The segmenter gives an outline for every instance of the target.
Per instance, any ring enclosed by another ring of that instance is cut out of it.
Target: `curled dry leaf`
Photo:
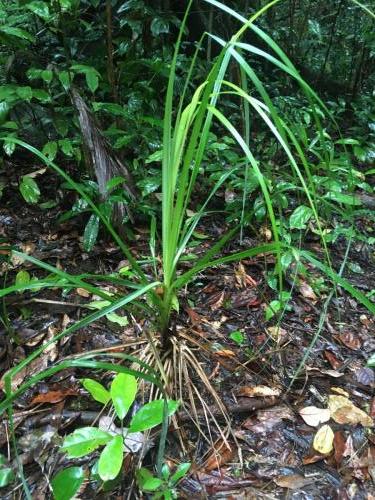
[[[329,454],[333,450],[333,446],[334,434],[330,426],[326,424],[321,427],[316,434],[314,438],[313,444],[313,448],[320,453],[324,455]]]
[[[324,353],[325,356],[328,361],[333,369],[336,370],[337,370],[341,367],[342,363],[331,351],[327,350],[325,350]]]
[[[333,392],[343,396],[349,398],[349,393],[348,393],[343,389],[340,387],[332,387],[329,389]]]
[[[225,296],[225,291],[221,291],[216,293],[211,296],[207,302],[207,303],[210,307],[212,311],[216,311],[216,310],[220,309],[224,302]]]
[[[82,297],[86,298],[90,297],[90,291],[89,293],[86,289],[82,288],[77,288],[76,291],[76,293]]]
[[[237,283],[239,287],[243,287],[244,288],[248,286],[252,287],[256,287],[257,283],[251,276],[247,274],[245,269],[242,263],[240,262],[236,268],[235,271],[235,278]]]
[[[54,404],[64,400],[68,396],[75,396],[79,394],[77,390],[73,388],[67,388],[69,389],[57,390],[39,394],[31,400],[31,405],[42,403],[49,403]]]
[[[369,427],[373,426],[373,419],[362,410],[354,405],[349,399],[343,396],[330,395],[329,397],[328,406],[331,412],[332,419],[336,422],[340,424],[351,424],[353,425],[360,424],[365,427]]]
[[[309,299],[314,302],[317,301],[317,297],[311,286],[305,282],[304,282],[300,285],[299,290],[300,292],[303,297]]]
[[[346,332],[336,337],[343,345],[352,350],[357,350],[361,348],[362,344],[361,340],[354,334],[350,332]]]
[[[262,397],[279,396],[280,394],[280,390],[278,389],[268,387],[263,385],[258,385],[260,386],[253,386],[255,387],[248,386],[239,388],[238,394],[239,396],[248,397]]]
[[[308,426],[317,427],[322,423],[325,423],[330,419],[331,415],[330,410],[328,409],[319,408],[314,406],[310,406],[304,408],[299,411],[299,413]]]

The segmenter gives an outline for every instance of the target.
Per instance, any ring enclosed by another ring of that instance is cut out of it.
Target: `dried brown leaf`
[[[308,484],[311,483],[311,478],[305,478],[304,476],[297,474],[292,474],[290,475],[284,475],[276,477],[274,480],[277,486],[294,490],[302,488]]]
[[[275,388],[271,388],[263,385],[258,385],[260,386],[252,386],[254,387],[248,386],[239,388],[238,393],[239,396],[248,397],[262,397],[279,396],[280,394],[280,390]]]
[[[317,301],[317,297],[311,286],[305,282],[304,282],[299,286],[299,290],[301,294],[304,298],[312,300],[314,302],[315,302]]]
[[[329,397],[328,406],[331,412],[332,419],[336,422],[340,424],[351,424],[353,425],[360,424],[365,427],[369,427],[373,426],[373,419],[362,410],[354,405],[349,399],[343,396],[330,395]]]
[[[229,447],[222,439],[219,439],[214,445],[212,450],[209,456],[205,462],[203,468],[204,472],[209,472],[215,469],[217,469],[229,462],[233,459],[235,455],[235,451],[233,447]]]
[[[75,396],[79,394],[77,390],[73,388],[67,388],[69,389],[57,390],[39,394],[35,397],[33,399],[30,404],[32,405],[42,403],[49,403],[53,404],[64,400],[68,396]]]

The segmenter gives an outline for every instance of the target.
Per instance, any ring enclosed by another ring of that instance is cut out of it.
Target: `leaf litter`
[[[323,330],[303,369],[290,386],[291,381],[318,325],[321,298],[307,281],[301,282],[280,324],[272,320],[265,324],[263,312],[272,298],[266,291],[264,270],[275,263],[273,257],[266,255],[202,273],[202,285],[191,284],[177,327],[188,335],[197,335],[196,354],[202,367],[220,395],[231,418],[231,436],[227,441],[202,424],[206,434],[213,432],[211,443],[203,438],[183,411],[179,413],[185,448],[193,463],[191,475],[180,484],[180,497],[240,498],[261,493],[283,499],[288,489],[311,498],[371,498],[375,473],[375,441],[372,421],[375,416],[374,372],[364,363],[374,349],[373,322],[366,311],[343,293],[338,296],[336,306],[330,306]],[[57,450],[63,436],[78,426],[89,425],[99,416],[98,404],[78,389],[78,379],[92,376],[91,372],[68,370],[32,388],[15,402],[15,431],[26,476],[33,490],[43,496],[49,489],[41,468],[53,475],[56,465],[72,465]],[[81,254],[80,229],[73,220],[53,230],[56,208],[49,214],[33,206],[26,218],[16,214],[18,231],[9,226],[8,239],[17,244],[27,253],[48,260],[55,260],[62,269],[90,273],[101,267],[114,270],[126,266],[116,248],[103,241],[98,244],[93,254]],[[31,302],[25,305],[30,311],[28,320],[22,317],[21,304],[10,304],[13,326],[22,331],[17,321],[21,321],[24,341],[13,351],[5,344],[0,344],[0,367],[3,375],[14,364],[79,318],[81,305],[94,299],[83,288],[68,297],[74,307],[57,309]],[[131,325],[125,327],[104,319],[54,345],[12,380],[14,389],[28,378],[68,356],[97,349],[122,349],[122,343],[137,337]],[[126,474],[122,494],[129,486],[140,453],[146,460],[154,460],[157,435],[147,437],[141,432],[125,438],[125,446],[132,452],[124,464]],[[182,450],[177,444],[178,429],[171,425],[166,452],[167,458],[179,462]],[[124,430],[107,414],[100,417],[99,426],[116,435],[124,435]],[[0,420],[0,444],[7,450],[10,435],[7,420]],[[41,291],[37,297],[58,302],[65,302],[58,289]],[[147,232],[141,231],[136,235],[138,252],[147,247]],[[26,263],[14,258],[7,272],[17,274]],[[39,306],[54,323],[52,328],[44,328]],[[95,492],[87,485],[80,497],[92,498]],[[210,236],[210,226],[200,227],[201,233]],[[337,244],[337,258],[345,249]],[[30,234],[30,216],[33,220],[34,234]],[[88,463],[82,460],[82,465],[87,472]],[[202,396],[209,398],[202,386]],[[230,334],[240,331],[242,336]]]

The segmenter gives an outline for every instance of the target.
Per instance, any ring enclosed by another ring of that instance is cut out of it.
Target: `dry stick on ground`
[[[111,146],[102,134],[101,130],[92,113],[79,93],[74,87],[70,94],[73,105],[77,111],[82,136],[84,144],[89,154],[90,158],[97,180],[101,197],[105,200],[108,196],[107,183],[110,179],[119,176],[123,177],[125,181],[123,185],[130,199],[135,201],[137,193],[131,174],[111,148]],[[133,222],[129,209],[125,203],[116,203],[114,210],[114,220],[117,226],[121,229],[121,223],[126,213]]]

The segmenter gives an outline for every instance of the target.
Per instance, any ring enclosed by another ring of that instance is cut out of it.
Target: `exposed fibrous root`
[[[160,352],[160,340],[154,337],[152,345],[148,342],[137,352],[137,356],[143,361],[157,370],[162,365],[162,378],[165,384],[165,390],[169,397],[179,400],[185,413],[191,416],[192,421],[205,441],[212,445],[215,438],[211,434],[214,427],[225,443],[231,430],[230,419],[224,405],[193,351],[199,347],[195,344],[194,350],[189,345],[189,339],[174,336],[170,338],[171,348],[168,352]],[[149,400],[161,397],[160,391],[155,387],[150,387],[148,395]],[[213,407],[220,410],[220,419],[216,412],[211,411]],[[203,392],[210,396],[211,404],[205,398]],[[173,422],[178,429],[178,419],[174,417]],[[202,417],[206,424],[202,430]],[[224,420],[225,425],[220,424],[218,420]]]

